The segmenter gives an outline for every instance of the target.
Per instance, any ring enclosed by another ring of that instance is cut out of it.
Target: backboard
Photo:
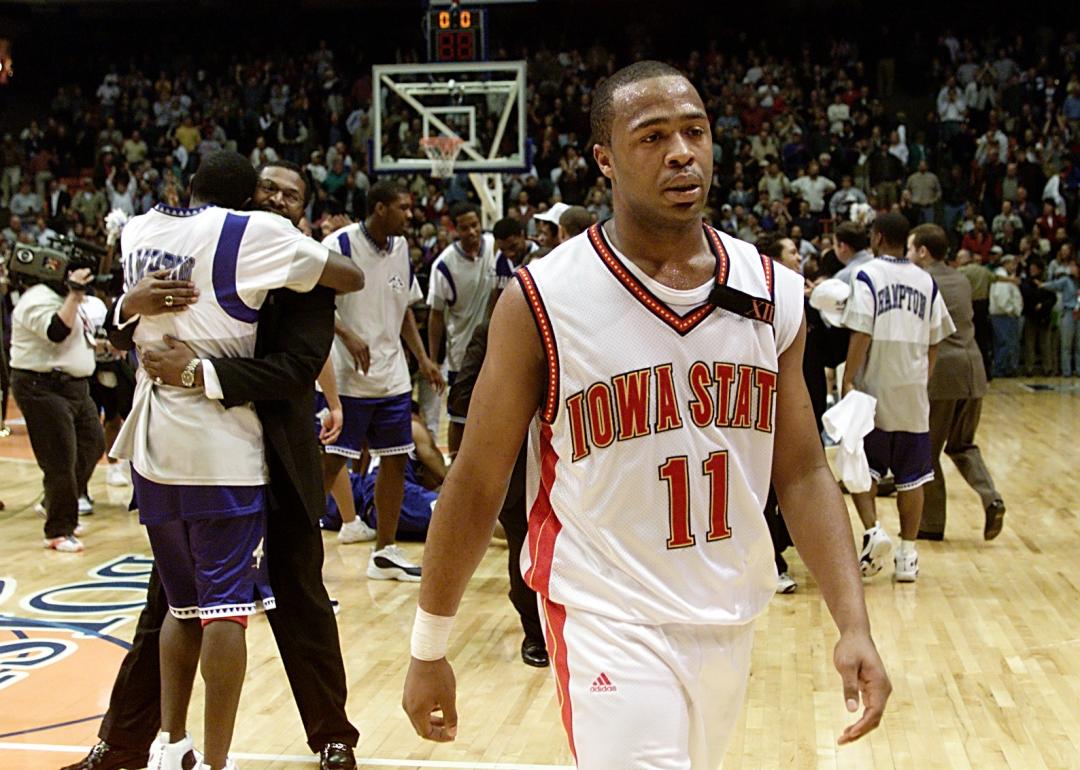
[[[430,172],[431,163],[420,144],[421,137],[456,136],[466,141],[455,165],[455,172],[474,173],[502,173],[524,171],[528,165],[526,142],[525,61],[433,64],[374,65],[373,70],[373,168],[376,173],[403,173]]]

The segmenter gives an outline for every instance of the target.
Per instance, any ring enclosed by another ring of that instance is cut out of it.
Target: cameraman
[[[37,463],[43,472],[46,511],[44,547],[65,552],[83,551],[83,544],[77,539],[79,490],[84,489],[104,448],[104,436],[97,412],[89,393],[89,378],[95,370],[95,347],[94,324],[83,303],[93,275],[89,268],[79,268],[67,273],[64,287],[41,282],[24,292],[12,313],[11,370],[12,391],[24,418]]]

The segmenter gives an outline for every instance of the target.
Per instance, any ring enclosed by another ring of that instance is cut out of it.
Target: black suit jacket
[[[271,472],[271,489],[287,483],[296,491],[311,522],[315,525],[325,512],[325,496],[322,485],[322,472],[317,439],[314,430],[314,382],[328,356],[334,335],[335,294],[333,290],[318,286],[310,292],[302,294],[284,289],[272,290],[260,310],[254,358],[210,358],[222,387],[224,407],[232,407],[253,401],[262,424],[271,467],[280,466],[286,477]],[[110,340],[118,349],[131,349],[135,323],[118,331],[114,326],[114,313],[110,310],[105,326]]]
[[[322,469],[317,438],[314,431],[314,382],[328,356],[334,335],[335,294],[331,289],[317,287],[309,293],[301,294],[285,289],[270,292],[260,311],[254,358],[216,358],[210,359],[220,381],[226,408],[253,401],[262,423],[267,450],[273,453],[302,501],[309,518],[315,524],[325,512],[326,500],[322,484]],[[275,486],[285,481],[271,473],[271,485]]]

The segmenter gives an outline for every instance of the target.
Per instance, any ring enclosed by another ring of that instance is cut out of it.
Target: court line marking
[[[392,759],[357,757],[357,767],[365,766],[399,768],[437,768],[467,770],[573,770],[573,766],[561,765],[509,763],[501,762],[446,761],[411,759]],[[0,742],[0,751],[29,751],[59,753],[82,754],[88,751],[88,747],[67,745],[6,742]],[[234,759],[265,762],[276,761],[284,761],[317,765],[319,761],[315,755],[283,755],[239,752],[231,755]]]

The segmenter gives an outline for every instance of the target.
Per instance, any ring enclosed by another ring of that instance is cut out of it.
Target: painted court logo
[[[589,689],[590,693],[600,693],[617,692],[617,687],[611,681],[605,673],[601,673],[594,681]]]

